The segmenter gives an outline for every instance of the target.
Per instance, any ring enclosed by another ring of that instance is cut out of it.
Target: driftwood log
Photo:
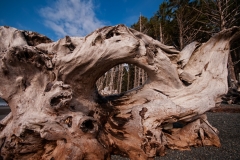
[[[34,32],[22,31],[9,27],[0,27],[0,97],[6,101],[11,109],[11,113],[0,122],[0,146],[1,156],[5,159],[67,159],[71,160],[88,159],[110,159],[112,154],[116,154],[139,160],[143,160],[165,154],[165,148],[185,150],[193,146],[213,145],[219,147],[220,143],[217,129],[210,125],[204,112],[213,108],[220,100],[221,96],[228,92],[227,77],[227,60],[230,48],[230,42],[239,36],[240,28],[236,27],[220,32],[204,44],[193,42],[180,52],[172,47],[163,44],[139,32],[121,25],[100,28],[87,36],[82,38],[68,36],[55,42],[42,35]],[[139,87],[118,95],[102,96],[97,91],[96,82],[106,71],[121,63],[133,64],[145,70],[149,77],[145,84]]]

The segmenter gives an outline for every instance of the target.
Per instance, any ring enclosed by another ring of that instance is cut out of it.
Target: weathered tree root
[[[221,97],[228,90],[227,81],[227,60],[231,41],[238,37],[240,28],[235,27],[217,34],[206,43],[201,45],[195,41],[180,52],[169,46],[164,45],[141,33],[121,25],[110,27],[105,27],[97,30],[84,38],[66,37],[54,43],[46,37],[36,33],[17,30],[10,27],[0,27],[1,38],[0,43],[0,96],[7,102],[11,109],[11,113],[0,122],[0,152],[5,159],[110,159],[110,154],[117,154],[134,159],[147,159],[159,155],[164,156],[166,147],[173,149],[188,149],[192,146],[213,145],[219,147],[220,143],[217,135],[218,131],[208,123],[207,118],[204,113],[214,107]],[[98,94],[95,84],[98,78],[111,68],[122,63],[134,64],[144,69],[149,75],[147,82],[142,86],[118,95],[104,97]]]

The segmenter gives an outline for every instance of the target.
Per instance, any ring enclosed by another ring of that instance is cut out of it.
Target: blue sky
[[[14,27],[23,30],[28,30],[38,32],[50,38],[54,41],[67,35],[72,36],[85,36],[93,31],[98,28],[103,26],[110,25],[124,24],[130,26],[137,21],[140,14],[149,18],[157,11],[159,6],[163,0],[94,0],[0,0],[0,26],[4,25]]]

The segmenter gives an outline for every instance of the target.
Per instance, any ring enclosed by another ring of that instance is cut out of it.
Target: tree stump
[[[180,52],[171,46],[167,46],[141,33],[122,25],[101,28],[83,38],[67,36],[55,42],[42,35],[34,32],[22,31],[9,27],[0,27],[0,97],[6,101],[11,109],[11,113],[0,122],[0,151],[4,159],[67,159],[71,160],[88,159],[109,159],[113,153],[135,159],[143,160],[165,154],[165,148],[187,150],[192,146],[213,145],[219,147],[220,143],[217,129],[210,125],[204,112],[213,108],[220,100],[221,96],[228,91],[227,78],[227,61],[231,42],[240,35],[240,28],[236,27],[220,32],[203,45],[196,42],[191,43]],[[133,64],[145,70],[149,77],[145,84],[139,87],[123,93],[104,97],[97,92],[96,81],[107,71],[117,65],[123,63]]]

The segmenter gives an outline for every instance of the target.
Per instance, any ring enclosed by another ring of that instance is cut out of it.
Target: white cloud
[[[104,24],[103,22],[97,19],[95,14],[94,11],[94,7],[92,1],[93,0],[56,0],[51,6],[43,8],[40,9],[40,13],[43,18],[44,16],[44,21],[45,25],[53,30],[57,35],[57,36],[62,37],[67,35],[72,36],[85,36],[93,31],[98,28],[103,26]]]

